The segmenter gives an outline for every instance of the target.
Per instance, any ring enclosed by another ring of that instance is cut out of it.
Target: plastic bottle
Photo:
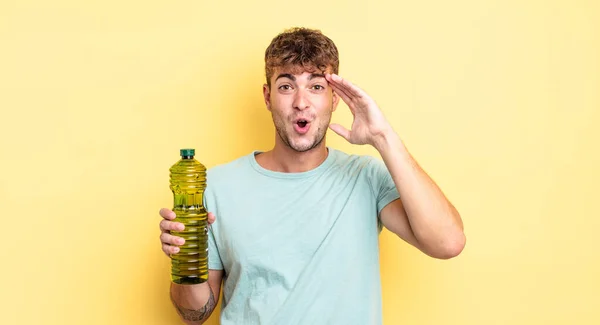
[[[170,168],[170,188],[173,194],[174,202],[173,210],[176,215],[175,221],[183,223],[186,228],[182,231],[171,231],[172,235],[184,238],[185,242],[180,248],[179,252],[171,255],[171,279],[174,283],[183,284],[195,284],[207,281],[208,277],[208,249],[207,236],[208,232],[207,213],[203,204],[203,197],[206,186],[206,168],[194,158],[195,154],[195,149],[180,149],[181,159]]]

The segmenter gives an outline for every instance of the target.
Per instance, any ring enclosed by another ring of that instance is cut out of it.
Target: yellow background
[[[463,254],[449,262],[430,259],[386,232],[381,237],[384,324],[600,324],[600,247],[599,169],[600,76],[600,6],[597,1],[333,1],[311,2],[252,1],[14,1],[0,3],[0,204],[3,229],[0,251],[0,324],[178,324],[178,319],[168,299],[169,261],[159,248],[158,209],[172,206],[167,169],[177,160],[179,147],[196,147],[199,160],[209,167],[273,145],[274,132],[261,96],[264,50],[273,36],[287,27],[299,25],[321,29],[336,42],[341,53],[341,74],[372,95],[414,155],[461,211],[468,239]],[[352,146],[330,131],[329,145],[354,153],[378,154],[369,147]],[[350,126],[351,116],[343,104],[334,115],[334,121]]]

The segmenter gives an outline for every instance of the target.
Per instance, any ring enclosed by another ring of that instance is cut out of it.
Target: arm
[[[432,257],[441,258],[450,258],[459,254],[464,247],[466,240],[463,230],[463,224],[459,214],[435,183],[421,168],[404,146],[402,142],[375,103],[365,92],[348,81],[336,75],[326,75],[329,84],[335,93],[341,97],[348,106],[354,117],[351,131],[338,124],[331,124],[329,128],[353,144],[369,144],[378,150],[393,180],[401,199],[394,201],[386,206],[380,213],[381,221],[385,227],[406,241]]]
[[[395,200],[381,211],[380,218],[385,227],[426,254],[436,258],[446,259],[458,256],[465,246],[466,238],[463,232],[463,223],[458,212],[435,183],[410,155],[395,132],[391,131],[382,134],[375,145],[390,173],[402,200]]]
[[[171,292],[171,300],[178,313],[185,324],[192,325],[203,324],[209,318],[216,306],[219,298],[223,274],[223,270],[209,270],[209,274],[208,281],[204,283],[193,285],[182,285],[171,283],[170,294]]]
[[[170,293],[171,300],[182,320],[188,325],[197,324],[202,324],[208,319],[215,308],[219,298],[222,279],[224,270],[213,270],[209,269],[208,281],[200,284],[192,285],[181,285],[171,282]],[[161,232],[160,238],[163,252],[168,256],[179,252],[179,246],[185,242],[183,238],[171,235],[171,231],[184,230],[184,224],[174,221],[176,217],[174,212],[166,208],[162,208],[159,213],[163,219],[159,225]],[[216,218],[212,212],[209,212],[207,218],[208,224],[212,225]]]

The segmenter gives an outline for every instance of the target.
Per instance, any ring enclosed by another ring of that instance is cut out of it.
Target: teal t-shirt
[[[361,325],[382,324],[382,313],[378,240],[381,227],[378,215],[382,208],[399,196],[390,174],[382,161],[369,156],[347,154],[329,147],[329,153],[325,161],[315,169],[306,172],[290,173],[275,172],[262,168],[255,159],[256,151],[231,162],[208,169],[205,202],[207,210],[214,213],[217,219],[209,231],[209,269],[225,270],[220,320],[222,325],[259,324],[263,325],[326,324]]]

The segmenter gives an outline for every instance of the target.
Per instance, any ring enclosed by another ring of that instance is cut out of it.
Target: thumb
[[[342,137],[348,141],[351,141],[349,140],[350,136],[350,131],[339,124],[334,123],[329,125],[330,129],[334,131],[334,132]]]
[[[208,212],[207,217],[207,221],[209,225],[213,224],[215,222],[216,218],[216,217],[212,212]]]

